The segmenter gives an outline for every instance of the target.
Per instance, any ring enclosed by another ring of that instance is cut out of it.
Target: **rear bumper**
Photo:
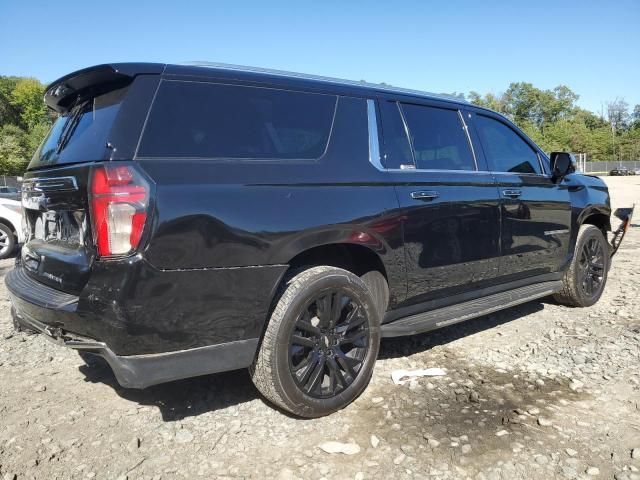
[[[4,277],[13,307],[14,319],[17,324],[42,334],[60,345],[102,356],[110,365],[120,385],[129,388],[143,388],[168,381],[249,367],[253,363],[271,292],[258,290],[257,284],[242,280],[266,276],[279,278],[280,272],[274,268],[236,269],[189,272],[143,272],[144,281],[134,282],[141,291],[151,291],[154,295],[135,295],[108,296],[110,291],[130,293],[129,289],[107,288],[117,282],[104,280],[105,276],[91,275],[101,281],[91,284],[78,296],[56,290],[35,280],[19,264]],[[165,289],[153,288],[163,282]]]
[[[170,271],[156,270],[142,259],[134,257],[122,261],[94,262],[89,280],[81,291],[73,295],[43,284],[19,263],[4,278],[15,309],[21,317],[35,320],[48,326],[104,343],[118,356],[135,356],[180,351],[257,339],[262,335],[272,297],[287,266],[269,266]]]
[[[60,345],[101,356],[109,363],[119,384],[123,387],[141,389],[154,385],[180,379],[243,368],[251,364],[258,344],[258,339],[243,340],[179,351],[156,354],[121,356],[115,354],[105,343],[78,336],[22,315],[14,310],[15,320],[21,326],[42,334],[48,339]]]

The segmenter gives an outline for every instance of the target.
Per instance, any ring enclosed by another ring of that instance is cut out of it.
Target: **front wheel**
[[[369,290],[360,278],[349,271],[329,266],[319,266],[304,270],[288,280],[268,323],[257,357],[250,371],[254,384],[265,397],[276,405],[298,416],[310,418],[324,416],[345,407],[360,395],[369,383],[378,352],[380,340],[380,315]]]
[[[587,307],[596,303],[602,295],[606,283],[610,262],[609,246],[603,233],[600,229],[592,225],[582,225],[578,233],[574,255],[570,266],[563,278],[563,289],[553,297],[559,302],[567,305],[579,307]]]

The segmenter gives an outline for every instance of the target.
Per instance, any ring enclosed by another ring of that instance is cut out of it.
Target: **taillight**
[[[149,184],[133,166],[127,165],[102,165],[94,168],[90,186],[90,200],[94,239],[99,256],[125,255],[133,252],[138,248],[146,221],[149,202]]]

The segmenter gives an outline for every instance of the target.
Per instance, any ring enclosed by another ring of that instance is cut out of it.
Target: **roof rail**
[[[452,100],[461,103],[470,103],[466,100],[449,94],[439,94],[412,89],[408,89],[381,84],[370,83],[365,81],[356,81],[302,73],[256,67],[205,61],[180,62],[179,65],[212,68],[224,70],[266,74],[270,75],[326,82],[337,84],[359,87],[365,87],[387,92],[427,97],[438,99]]]

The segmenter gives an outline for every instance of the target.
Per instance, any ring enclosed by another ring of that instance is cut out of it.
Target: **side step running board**
[[[560,290],[562,285],[562,281],[549,281],[487,296],[458,304],[409,316],[381,326],[381,333],[383,337],[392,337],[417,334],[477,317],[553,294]]]

